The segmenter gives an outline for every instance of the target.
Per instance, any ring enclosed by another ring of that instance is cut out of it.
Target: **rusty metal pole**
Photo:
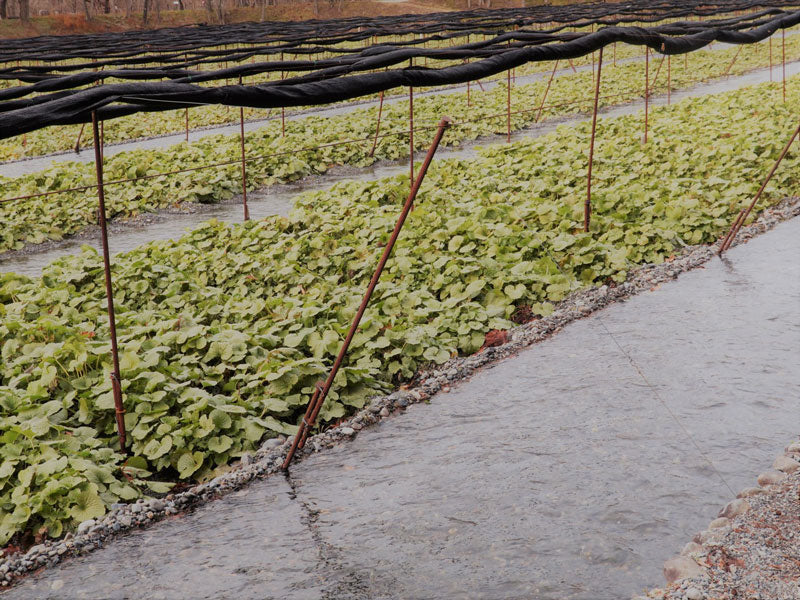
[[[414,181],[414,173],[413,169],[414,161],[414,119],[413,96],[413,87],[409,85],[409,134],[410,138],[409,142],[410,152],[410,182],[413,187]]]
[[[281,136],[285,138],[285,107],[281,107]],[[280,79],[283,80],[284,78],[284,72],[285,71],[281,70],[281,75]],[[281,62],[285,61],[284,60],[284,54],[285,53],[281,52]]]
[[[772,41],[772,36],[770,36],[769,39],[769,64],[770,78],[770,82],[774,81],[773,80],[773,64]]]
[[[245,136],[244,127],[244,111],[243,107],[240,107],[240,134],[241,156],[242,191],[243,203],[243,213],[244,221],[248,221],[250,219],[249,210],[247,202],[247,185],[246,162]],[[239,80],[239,84],[242,85],[242,79],[240,75]]]
[[[648,134],[649,102],[649,47],[646,46],[646,58],[645,81],[645,98],[644,133],[644,143],[646,144],[648,140]]]
[[[380,127],[381,123],[382,111],[384,99],[384,93],[385,92],[381,91],[379,97],[379,108],[375,135],[372,147],[369,153],[369,157],[373,157],[375,152],[379,137]]]
[[[111,377],[115,408],[115,415],[121,451],[126,452],[126,437],[124,419],[125,410],[123,406],[121,388],[121,381],[114,306],[110,264],[103,176],[103,162],[100,135],[96,110],[92,112],[92,123],[98,198],[98,210],[102,241],[104,270],[111,348],[113,367]]]
[[[667,95],[668,105],[672,104],[671,103],[671,55],[667,55],[667,68],[668,66],[667,73]]]
[[[317,386],[298,430],[283,465],[284,470],[288,469],[292,459],[298,448],[303,446],[310,430],[313,426],[339,369],[343,362],[352,339],[355,334],[382,272],[390,256],[405,221],[410,212],[417,194],[430,164],[444,134],[445,129],[450,125],[450,120],[446,117],[439,122],[437,131],[418,174],[389,239],[385,247],[345,339],[330,371],[323,385]]]
[[[729,74],[732,67],[735,63],[740,53],[744,47],[744,45],[740,45],[731,62],[728,66],[723,74],[723,76],[727,76]]]
[[[507,132],[507,143],[510,143],[511,139],[511,72],[509,69],[507,72]]]
[[[549,79],[543,96],[540,104],[535,122],[538,123],[541,117],[545,102],[555,74],[556,72],[559,60],[557,59],[555,63]]]
[[[794,141],[800,133],[800,124],[799,124],[784,148],[755,196],[749,205],[732,226],[718,252],[720,256],[729,248],[742,225],[750,214],[755,205],[760,198],[769,182],[780,164],[785,157]]]
[[[782,78],[783,98],[783,102],[786,103],[786,64],[785,41],[785,27],[782,31]]]
[[[82,123],[79,131],[74,148],[75,153],[80,153],[80,145],[82,137],[85,127],[86,123]]]
[[[591,191],[592,175],[593,159],[596,131],[597,116],[598,110],[601,73],[603,53],[602,46],[599,51],[597,74],[595,85],[595,93],[590,145],[588,166],[587,173],[587,195],[584,207],[584,231],[588,232],[590,227],[591,211]]]

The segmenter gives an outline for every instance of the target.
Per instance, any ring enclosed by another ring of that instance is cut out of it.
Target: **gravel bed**
[[[471,356],[455,358],[435,369],[421,373],[407,386],[388,395],[373,398],[367,407],[337,426],[308,438],[305,448],[296,452],[295,461],[350,439],[362,429],[403,410],[411,404],[427,401],[434,393],[449,391],[450,384],[469,377],[479,368],[515,353],[529,345],[543,340],[556,333],[566,325],[612,303],[649,290],[660,283],[676,279],[682,273],[700,266],[713,258],[718,248],[717,243],[713,245],[687,246],[671,260],[660,265],[646,265],[632,270],[624,283],[587,289],[573,294],[559,304],[551,315],[516,327],[506,334],[495,336],[495,341],[501,345],[489,347]],[[280,437],[267,440],[256,453],[245,455],[230,471],[210,481],[161,498],[140,499],[132,504],[115,504],[102,519],[84,521],[75,534],[69,533],[62,539],[48,541],[30,548],[26,553],[0,558],[0,587],[7,587],[20,578],[42,568],[56,565],[65,557],[84,554],[101,547],[112,538],[133,529],[146,527],[165,518],[185,512],[241,488],[251,481],[282,472],[281,467],[292,440]],[[765,210],[753,224],[742,228],[734,243],[738,245],[790,218],[800,215],[800,198],[787,198],[770,209]],[[752,596],[765,599],[799,598],[795,596]]]
[[[653,590],[633,600],[797,600],[800,596],[800,491],[800,441],[796,441],[785,448],[785,453],[777,457],[771,469],[759,475],[757,487],[747,488],[721,510],[717,519],[685,546],[680,555],[667,561],[663,568],[668,584],[666,588]]]

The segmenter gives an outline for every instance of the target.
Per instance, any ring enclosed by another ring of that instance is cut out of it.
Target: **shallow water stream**
[[[290,481],[279,476],[255,484],[198,510],[109,543],[108,547],[35,576],[7,594],[8,599],[57,598],[360,598],[369,599],[534,598],[538,600],[620,600],[662,582],[660,565],[716,516],[718,509],[757,476],[798,432],[800,325],[800,219],[794,219],[674,281],[573,323],[553,337],[476,374],[471,379],[361,433],[354,440],[294,465]]]

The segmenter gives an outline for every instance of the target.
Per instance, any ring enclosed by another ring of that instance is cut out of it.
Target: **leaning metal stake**
[[[351,342],[355,334],[382,272],[390,256],[405,221],[414,203],[417,194],[431,162],[444,134],[445,129],[450,126],[451,120],[445,116],[439,123],[437,131],[417,176],[413,182],[410,192],[383,252],[343,343],[325,382],[315,385],[315,390],[283,465],[284,470],[288,468],[298,448],[303,447],[309,431],[314,425],[324,401],[343,362]]]
[[[121,382],[114,307],[110,265],[103,177],[103,161],[97,115],[96,111],[92,111],[92,123],[99,209],[99,218],[101,230],[105,281],[113,366],[111,377],[115,408],[115,415],[121,451],[126,452],[126,438],[124,416],[125,411],[122,403]]]
[[[595,92],[592,124],[588,165],[587,176],[587,195],[584,207],[584,231],[588,232],[590,227],[591,211],[591,194],[592,172],[598,108],[600,87],[603,52],[602,46],[599,51],[599,55],[597,71],[597,76],[595,84]]]
[[[800,124],[794,132],[782,151],[754,198],[748,206],[737,218],[734,222],[728,234],[723,241],[718,252],[720,256],[730,247],[739,231],[754,207],[760,198],[769,182],[780,164],[785,157],[794,141],[800,133]]]

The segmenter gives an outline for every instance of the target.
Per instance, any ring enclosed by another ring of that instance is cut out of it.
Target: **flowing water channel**
[[[177,238],[187,230],[212,218],[229,222],[241,222],[243,218],[240,200],[222,204],[187,204],[181,209],[143,216],[140,224],[112,223],[109,241],[112,254],[128,251],[150,241]],[[286,215],[291,208],[294,196],[305,191],[325,189],[339,180],[375,180],[408,172],[408,161],[398,161],[394,163],[381,162],[366,168],[339,167],[322,176],[309,177],[294,183],[277,185],[247,194],[251,218],[257,219],[274,214]],[[0,272],[14,272],[37,277],[46,265],[61,256],[77,253],[84,243],[100,250],[101,244],[98,228],[93,228],[83,234],[71,237],[59,242],[47,242],[40,247],[0,255]],[[728,91],[770,80],[769,69],[761,69],[742,76],[733,77],[675,92],[671,96],[673,103],[687,98]],[[505,136],[492,136],[448,148],[441,148],[437,153],[437,159],[475,157],[477,146],[505,142]],[[513,133],[512,140],[538,136],[554,131],[560,125],[577,123],[588,119],[585,114],[532,126]],[[639,101],[601,110],[600,115],[610,118],[635,113],[643,108],[644,102]],[[787,63],[787,77],[800,73],[800,62]],[[651,105],[666,104],[668,98],[664,95],[651,98]]]
[[[182,516],[110,542],[107,547],[34,576],[6,594],[8,600],[84,598],[388,599],[525,598],[540,600],[620,600],[662,583],[661,564],[709,523],[738,490],[748,486],[798,432],[800,325],[800,219],[794,219],[674,281],[573,323],[553,337],[475,374],[471,379],[359,434],[354,440],[293,465],[290,478],[274,476]]]

